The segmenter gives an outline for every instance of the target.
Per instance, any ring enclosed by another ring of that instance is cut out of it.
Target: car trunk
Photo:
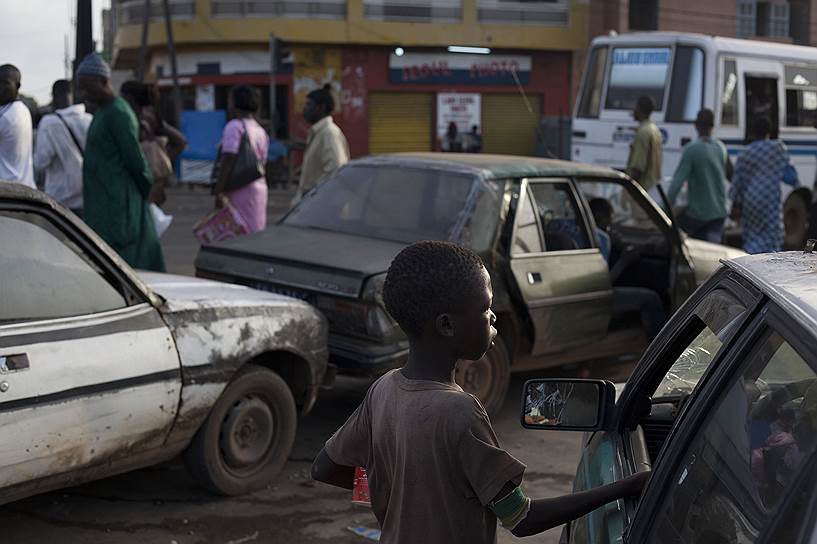
[[[309,298],[310,294],[324,294],[347,298],[358,298],[367,278],[386,271],[392,259],[407,244],[315,229],[277,225],[258,233],[202,247],[196,260],[197,273],[203,276],[222,277],[226,280],[301,298]]]

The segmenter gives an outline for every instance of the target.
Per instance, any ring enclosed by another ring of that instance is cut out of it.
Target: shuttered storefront
[[[375,154],[397,152],[432,151],[432,93],[369,93],[369,154]]]
[[[536,128],[541,116],[541,94],[528,94],[527,98],[532,110],[528,111],[525,101],[520,94],[492,94],[484,93],[482,97],[482,121],[483,153],[492,153],[522,155],[535,155],[537,140]]]

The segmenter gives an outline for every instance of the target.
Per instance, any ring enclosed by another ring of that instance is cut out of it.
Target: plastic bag
[[[150,209],[154,224],[158,237],[161,237],[166,232],[173,220],[173,216],[165,213],[156,203],[150,203]]]

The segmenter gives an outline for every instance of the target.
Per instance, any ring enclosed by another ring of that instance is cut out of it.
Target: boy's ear
[[[435,326],[436,332],[442,336],[447,337],[454,337],[454,327],[453,320],[450,314],[444,313],[438,315],[435,320]]]

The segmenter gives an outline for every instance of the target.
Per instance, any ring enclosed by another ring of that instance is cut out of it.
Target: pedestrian
[[[153,183],[152,175],[139,145],[137,119],[131,108],[123,98],[116,96],[110,82],[110,66],[96,53],[91,53],[83,59],[77,70],[78,85],[86,100],[95,106],[95,114],[88,131],[83,168],[84,220],[133,268],[158,271],[164,271],[165,267],[162,251],[148,202]]]
[[[686,181],[688,192],[688,206],[678,219],[680,228],[693,238],[721,244],[724,224],[727,214],[726,189],[729,161],[726,146],[712,135],[714,124],[714,114],[712,110],[703,109],[698,112],[695,123],[698,139],[684,147],[681,159],[672,179],[667,195],[670,205],[674,205],[682,186]]]
[[[476,397],[463,391],[454,381],[453,372],[458,359],[479,360],[492,345],[495,335],[491,279],[479,256],[468,249],[448,242],[422,241],[404,248],[391,263],[382,292],[387,309],[409,338],[409,355],[405,365],[384,375],[370,387],[361,405],[326,443],[313,464],[312,475],[317,480],[352,490],[355,467],[363,467],[367,473],[372,508],[382,530],[381,542],[388,544],[466,542],[470,544],[493,544],[496,540],[497,517],[516,536],[529,536],[567,522],[615,500],[639,494],[647,476],[643,473],[602,487],[570,496],[539,500],[528,500],[521,487],[525,466],[501,448],[484,408]]]
[[[257,88],[246,85],[239,85],[231,89],[228,99],[228,108],[231,119],[224,128],[221,143],[217,180],[214,191],[216,196],[216,208],[222,207],[225,198],[236,209],[245,221],[250,233],[266,229],[267,219],[268,187],[263,166],[266,162],[269,144],[268,135],[255,118],[261,103],[260,93]],[[242,139],[246,137],[254,158],[259,166],[259,177],[234,189],[230,189],[231,178],[238,174],[237,169],[242,167],[239,155]]]
[[[132,80],[124,82],[120,87],[120,96],[126,100],[134,111],[140,126],[139,139],[142,150],[154,179],[153,187],[149,201],[160,206],[164,204],[166,199],[165,189],[175,178],[173,163],[181,154],[187,146],[187,141],[183,133],[162,118],[159,111],[157,91],[155,86]]]
[[[640,96],[637,101],[633,111],[633,117],[639,124],[628,157],[626,169],[628,175],[639,183],[646,192],[661,182],[662,156],[662,139],[661,132],[649,116],[655,110],[653,100],[647,96]]]
[[[623,272],[639,260],[640,255],[637,249],[630,245],[623,248],[612,262],[613,238],[613,207],[607,199],[601,198],[593,198],[588,203],[596,225],[596,232],[600,251],[609,269],[609,274],[613,292],[611,304],[611,312],[613,316],[620,316],[632,312],[637,312],[640,317],[642,326],[648,341],[652,341],[657,335],[666,321],[666,313],[660,297],[656,291],[644,287],[622,286],[616,285],[617,281]]]
[[[331,115],[335,106],[334,100],[330,91],[331,86],[327,84],[322,88],[314,90],[308,94],[303,113],[305,120],[312,125],[308,133],[302,166],[299,186],[293,204],[300,200],[301,196],[317,186],[338,168],[349,161],[349,150],[348,143],[341,129],[335,124]]]
[[[441,143],[441,149],[445,152],[463,152],[463,140],[462,136],[459,132],[456,123],[452,121],[448,125],[446,133],[443,137]]]
[[[71,84],[68,80],[59,79],[52,86],[52,104],[55,112],[43,116],[38,127],[34,153],[34,169],[44,173],[44,191],[70,209],[81,218],[83,213],[83,157],[89,127],[93,117],[86,112],[84,103],[73,104]]]
[[[772,123],[767,117],[760,116],[754,119],[752,123],[753,140],[737,159],[734,178],[730,186],[729,197],[733,201],[731,218],[741,223],[744,250],[751,254],[781,251],[783,246],[784,232],[782,217],[782,204],[781,183],[786,182],[795,186],[799,183],[795,177],[787,176],[790,158],[789,153],[784,143],[777,139],[771,139]]]
[[[482,136],[479,131],[479,127],[476,125],[471,126],[471,131],[468,135],[466,150],[469,153],[480,153],[482,150]]]
[[[31,113],[28,107],[19,99],[19,91],[21,84],[21,71],[11,64],[5,64],[0,67],[0,181],[15,182],[35,188],[32,149],[33,145],[32,134],[33,127]]]

